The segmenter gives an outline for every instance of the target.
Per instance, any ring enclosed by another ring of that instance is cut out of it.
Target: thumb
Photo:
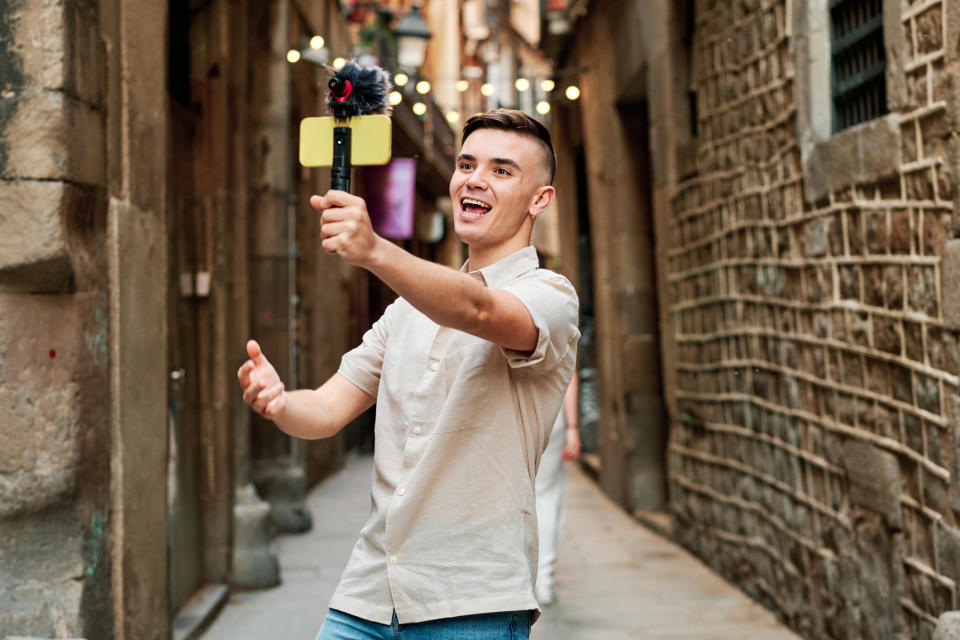
[[[265,359],[258,343],[254,340],[249,340],[246,345],[248,357],[253,361],[255,365],[259,365]]]

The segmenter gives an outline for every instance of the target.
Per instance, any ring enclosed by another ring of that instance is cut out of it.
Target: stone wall
[[[809,638],[930,638],[940,612],[958,608],[960,569],[955,404],[958,383],[955,257],[954,236],[957,79],[950,66],[956,54],[955,0],[885,2],[888,48],[892,139],[855,132],[843,140],[859,145],[850,166],[827,149],[820,162],[833,163],[827,189],[811,201],[815,177],[803,173],[807,80],[794,48],[814,34],[797,30],[805,11],[824,3],[777,0],[698,0],[691,56],[697,108],[696,173],[676,183],[672,200],[667,268],[674,343],[677,417],[669,442],[670,494],[678,538],[719,572],[775,611]]]

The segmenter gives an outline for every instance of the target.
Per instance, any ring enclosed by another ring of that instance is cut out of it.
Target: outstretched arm
[[[335,374],[318,389],[310,390],[306,389],[287,392],[275,369],[263,354],[257,342],[252,340],[247,343],[248,360],[238,369],[238,377],[243,393],[244,402],[259,414],[273,421],[282,430],[292,436],[307,439],[317,439],[333,436],[352,420],[375,403],[375,399],[339,374]]]
[[[312,196],[311,205],[322,212],[323,249],[330,253],[336,253],[347,262],[367,269],[412,305],[438,324],[460,330],[490,341],[509,349],[522,352],[533,351],[537,345],[538,331],[526,307],[513,294],[484,286],[468,275],[416,257],[375,234],[362,198],[341,191],[330,191],[324,197]]]

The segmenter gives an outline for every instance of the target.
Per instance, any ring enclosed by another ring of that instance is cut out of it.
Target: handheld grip
[[[334,130],[333,147],[333,160],[331,172],[331,188],[347,192],[350,192],[351,162],[351,128],[344,126],[335,126]]]

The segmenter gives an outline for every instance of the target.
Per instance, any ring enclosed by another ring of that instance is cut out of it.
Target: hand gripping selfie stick
[[[331,188],[349,192],[352,166],[386,164],[391,159],[391,124],[387,99],[390,83],[386,73],[378,67],[362,67],[350,61],[334,74],[328,84],[330,90],[327,101],[333,116],[305,118],[301,123],[299,156],[301,164],[306,167],[331,166]]]

